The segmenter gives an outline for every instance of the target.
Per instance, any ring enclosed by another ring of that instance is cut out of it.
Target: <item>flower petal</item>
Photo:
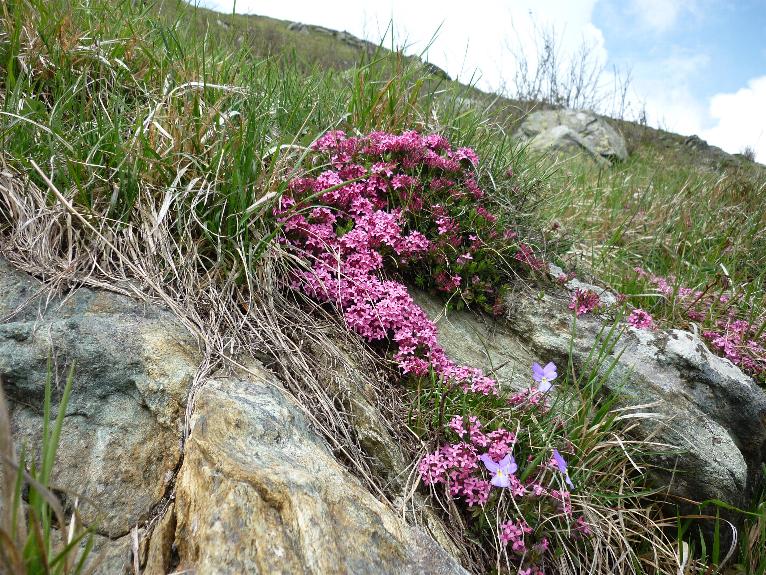
[[[560,471],[565,473],[567,470],[567,463],[555,447],[553,450],[553,457]]]
[[[480,460],[484,463],[485,466],[490,472],[495,473],[501,467],[486,453],[480,456]]]
[[[555,379],[557,376],[557,368],[554,362],[549,362],[543,369],[544,377],[546,377],[549,381]]]
[[[532,364],[533,378],[536,381],[540,381],[544,376],[544,369],[536,362]]]
[[[495,474],[491,480],[491,484],[497,487],[502,488],[507,488],[510,484],[510,480],[508,476],[504,474]]]

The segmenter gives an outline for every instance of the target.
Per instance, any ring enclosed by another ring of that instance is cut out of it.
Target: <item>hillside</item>
[[[763,574],[766,569],[766,298],[766,168],[738,155],[729,155],[699,140],[620,120],[499,97],[459,83],[432,65],[336,31],[261,17],[217,14],[173,0],[155,2],[27,0],[2,4],[0,38],[0,450],[3,464],[0,518],[0,565],[12,573],[495,573],[499,575],[701,573]]]

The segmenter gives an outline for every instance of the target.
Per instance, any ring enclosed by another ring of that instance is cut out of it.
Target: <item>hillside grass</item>
[[[271,208],[289,179],[299,174],[307,146],[330,128],[362,134],[375,130],[440,132],[454,145],[474,147],[481,159],[480,179],[521,235],[551,260],[562,261],[597,276],[671,324],[685,321],[673,303],[646,293],[631,274],[638,265],[691,287],[705,286],[724,269],[731,286],[744,294],[741,312],[763,321],[763,284],[766,271],[763,170],[748,163],[712,164],[704,154],[688,154],[676,138],[661,142],[657,131],[622,125],[634,154],[625,162],[604,170],[579,160],[560,161],[528,154],[511,136],[530,104],[499,99],[429,73],[418,60],[384,50],[356,50],[327,35],[286,31],[286,24],[275,20],[215,14],[172,0],[160,4],[98,0],[87,2],[16,0],[2,4],[3,29],[0,33],[0,136],[3,170],[30,178],[28,188],[3,195],[0,230],[12,239],[5,248],[18,259],[37,260],[41,274],[106,284],[120,273],[135,276],[172,306],[187,305],[193,290],[205,297],[196,326],[226,321],[229,331],[214,344],[222,354],[249,324],[224,307],[231,302],[255,314],[256,302],[265,306],[257,321],[276,322],[273,268],[286,264],[277,250]],[[338,421],[333,398],[325,398],[313,421],[363,478],[371,474],[348,426]],[[510,167],[513,171],[511,186],[498,185]],[[151,260],[151,269],[138,269],[134,260]],[[286,366],[310,378],[308,366]],[[296,313],[291,317],[298,326],[307,316]],[[279,361],[299,361],[286,353]]]
[[[764,283],[766,279],[766,170],[761,166],[734,157],[727,162],[714,161],[685,148],[678,138],[662,140],[656,137],[638,144],[627,161],[604,170],[572,161],[561,167],[554,200],[545,206],[546,218],[561,223],[563,234],[579,239],[571,245],[570,262],[577,263],[619,292],[632,296],[631,301],[667,320],[667,325],[687,327],[683,302],[648,292],[634,270],[639,266],[659,276],[675,278],[673,285],[730,294],[739,316],[762,328],[766,319],[764,312]],[[720,308],[702,324],[710,325],[728,310]]]

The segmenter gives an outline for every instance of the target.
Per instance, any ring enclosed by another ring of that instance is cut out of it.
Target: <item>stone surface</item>
[[[517,139],[528,142],[531,149],[540,151],[552,150],[569,154],[584,154],[600,163],[607,163],[611,160],[626,160],[628,155],[624,138],[604,120],[592,112],[561,109],[559,110],[539,110],[528,115],[515,135]]]
[[[61,388],[69,367],[74,365],[74,383],[53,475],[53,483],[82,496],[80,509],[86,522],[96,524],[98,533],[113,539],[126,535],[133,526],[146,520],[165,493],[181,458],[180,445],[187,392],[199,362],[196,344],[185,329],[168,313],[108,292],[79,289],[64,298],[49,297],[38,281],[13,269],[0,259],[0,372],[11,406],[12,431],[18,449],[24,446],[31,457],[39,452],[42,427],[42,408],[49,357]]]
[[[187,393],[200,359],[194,340],[169,313],[108,292],[78,289],[65,297],[52,297],[41,283],[0,260],[0,371],[11,406],[12,431],[16,445],[34,456],[40,448],[43,391],[50,356],[60,387],[69,365],[76,364],[74,383],[52,481],[66,490],[65,498],[80,494],[80,509],[85,521],[98,527],[92,559],[101,556],[96,575],[132,573],[134,560],[147,575],[192,568],[201,573],[466,573],[450,553],[456,553],[439,518],[423,505],[418,511],[433,536],[406,523],[396,511],[376,499],[338,461],[273,375],[254,363],[249,374],[207,380],[198,398],[182,468],[180,452]],[[374,392],[354,380],[354,373],[338,370],[338,358],[324,358],[315,365],[321,379],[338,398],[343,397],[359,437],[393,492],[403,489],[404,457],[373,402]],[[138,558],[133,559],[133,528],[138,527]]]
[[[288,398],[274,377],[257,364],[249,365],[250,373],[216,377],[207,381],[197,396],[184,462],[178,479],[176,502],[176,542],[180,559],[178,570],[192,568],[201,573],[464,573],[463,569],[424,532],[408,526],[368,492],[334,458],[325,443],[311,431],[303,414]]]
[[[729,361],[712,354],[696,334],[680,330],[649,332],[624,326],[626,331],[601,367],[603,374],[612,360],[617,362],[604,387],[619,395],[623,406],[653,405],[642,410],[651,413],[651,417],[635,420],[639,423],[638,432],[646,438],[678,447],[677,451],[657,460],[661,467],[674,473],[655,471],[662,482],[671,481],[670,493],[699,501],[715,498],[737,505],[744,504],[758,481],[762,463],[766,461],[766,393]],[[440,342],[453,359],[484,367],[504,365],[498,372],[501,383],[516,389],[530,385],[530,362],[554,361],[559,365],[565,365],[571,345],[574,367],[580,370],[602,334],[603,320],[591,313],[577,318],[575,341],[571,343],[572,312],[567,309],[569,298],[567,292],[549,290],[541,297],[531,294],[514,294],[508,297],[509,314],[506,320],[496,322],[464,312],[443,315],[441,305],[421,294],[417,300],[438,322]]]

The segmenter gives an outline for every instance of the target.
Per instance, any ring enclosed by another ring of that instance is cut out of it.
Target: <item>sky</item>
[[[463,82],[474,82],[481,90],[513,92],[515,72],[520,54],[534,67],[541,30],[554,30],[563,63],[587,45],[591,63],[605,69],[601,76],[602,90],[605,94],[629,74],[626,116],[635,120],[642,111],[650,125],[685,135],[695,135],[733,154],[752,148],[758,161],[766,164],[766,0],[475,0],[471,2],[452,0],[236,0],[236,12],[257,14],[345,31],[377,43],[393,27],[395,44],[416,55],[425,51],[426,58]],[[197,0],[201,6],[231,13],[235,0]],[[391,47],[390,34],[383,45]]]

